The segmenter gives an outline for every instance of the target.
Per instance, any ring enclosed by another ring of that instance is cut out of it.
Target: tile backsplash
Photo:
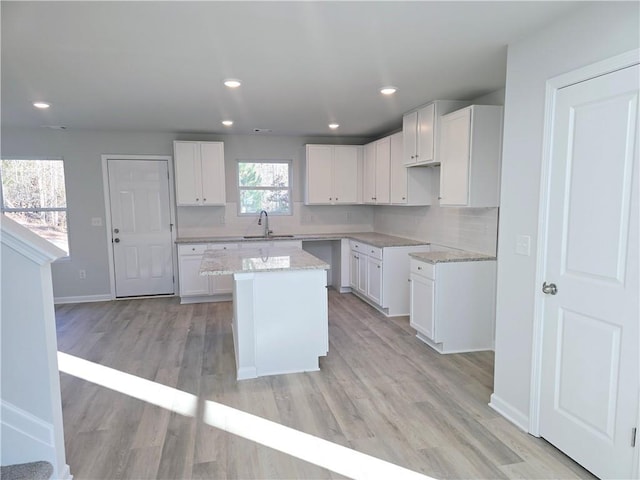
[[[374,231],[448,246],[492,255],[496,255],[497,247],[498,208],[437,207],[439,206],[425,207],[377,206],[374,215]]]
[[[334,233],[363,232],[373,231],[374,210],[371,206],[360,205],[338,206],[307,206],[300,202],[294,202],[292,216],[269,216],[270,228],[275,234]],[[238,216],[236,203],[227,203],[225,207],[178,207],[177,212],[178,237],[257,235],[261,234],[264,228],[257,224],[258,216]]]

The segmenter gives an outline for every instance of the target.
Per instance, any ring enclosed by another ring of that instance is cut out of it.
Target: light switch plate
[[[530,256],[531,252],[531,237],[527,235],[516,235],[516,246],[515,250],[517,254],[525,256]]]

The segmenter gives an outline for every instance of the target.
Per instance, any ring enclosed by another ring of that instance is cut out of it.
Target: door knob
[[[120,241],[120,239],[119,238],[115,238],[114,241],[115,243],[119,243]]]
[[[544,281],[542,288],[542,292],[546,294],[555,295],[556,295],[558,290],[556,285],[552,283],[548,284]]]

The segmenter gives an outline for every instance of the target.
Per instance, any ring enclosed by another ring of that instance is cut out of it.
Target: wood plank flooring
[[[329,293],[330,353],[321,360],[321,371],[269,377],[237,382],[231,329],[232,303],[180,305],[177,298],[146,299],[58,306],[56,310],[59,351],[197,395],[200,408],[205,400],[218,402],[437,478],[593,478],[590,474],[545,441],[523,433],[487,406],[493,383],[493,353],[487,352],[441,356],[416,339],[406,317],[388,319],[350,294]],[[344,478],[337,474],[205,424],[194,417],[187,417],[61,372],[61,382],[67,461],[76,480],[89,479]]]

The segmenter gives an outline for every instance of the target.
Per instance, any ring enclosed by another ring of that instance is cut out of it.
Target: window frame
[[[271,216],[294,216],[293,207],[294,209],[292,194],[293,196],[293,161],[290,159],[237,159],[236,164],[236,177],[237,199],[237,215],[240,217],[252,217],[258,215],[260,211],[242,213],[242,204],[241,191],[254,190],[270,191],[283,190],[283,187],[245,187],[240,185],[240,164],[245,163],[270,164],[286,164],[288,173],[288,183],[287,187],[289,200],[289,207],[288,212],[274,212],[266,211]]]
[[[54,263],[68,261],[70,260],[71,254],[70,229],[69,210],[67,195],[68,190],[67,185],[67,175],[64,169],[64,157],[35,156],[30,156],[2,155],[0,158],[1,161],[58,161],[62,162],[64,175],[65,207],[52,207],[30,208],[9,208],[5,207],[4,198],[4,191],[3,184],[0,177],[0,214],[11,213],[31,212],[35,213],[42,212],[64,212],[66,217],[67,227],[66,233],[68,250],[67,255],[54,261]],[[37,235],[55,245],[55,244],[46,238],[34,232]]]

